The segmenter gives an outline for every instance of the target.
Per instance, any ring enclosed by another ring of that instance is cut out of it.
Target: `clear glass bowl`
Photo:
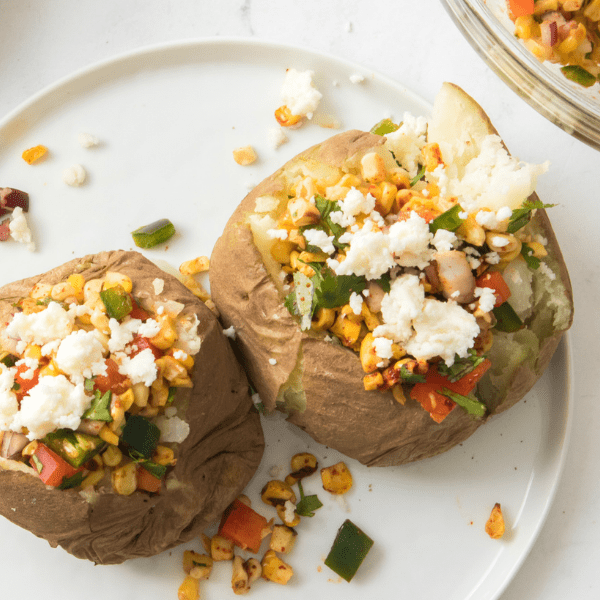
[[[464,36],[496,74],[537,111],[568,133],[600,151],[600,84],[585,88],[569,80],[561,73],[559,65],[538,61],[514,34],[514,26],[508,15],[506,0],[441,0],[446,9]]]

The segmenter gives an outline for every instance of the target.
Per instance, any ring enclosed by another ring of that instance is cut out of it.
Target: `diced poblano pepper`
[[[339,529],[331,549],[324,563],[337,574],[347,581],[351,581],[370,549],[375,542],[353,523],[349,520],[346,520]]]
[[[135,458],[140,457],[149,458],[156,447],[160,437],[160,430],[157,425],[140,415],[131,415],[127,420],[121,436],[121,441],[130,455]]]
[[[106,309],[106,312],[109,317],[121,320],[131,312],[133,308],[133,305],[131,297],[122,286],[118,285],[117,286],[104,290],[100,292],[100,297]]]
[[[55,432],[48,434],[43,440],[45,444],[75,468],[82,466],[105,447],[106,442],[99,437],[86,434],[68,429],[60,429]]]
[[[143,248],[151,248],[170,239],[175,233],[175,228],[172,222],[167,219],[161,219],[148,225],[139,228],[132,232],[133,239],[136,246]]]

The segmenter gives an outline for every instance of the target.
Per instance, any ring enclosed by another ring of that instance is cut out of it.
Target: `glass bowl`
[[[567,79],[560,71],[560,66],[549,62],[540,62],[534,56],[514,34],[514,25],[509,17],[506,0],[441,0],[460,31],[497,75],[537,111],[566,132],[600,151],[600,84],[585,88]]]

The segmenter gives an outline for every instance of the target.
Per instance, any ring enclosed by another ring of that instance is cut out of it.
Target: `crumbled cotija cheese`
[[[330,213],[330,217],[331,221],[344,227],[347,227],[356,223],[356,216],[360,214],[371,214],[375,206],[375,198],[369,193],[365,195],[360,191],[353,187],[347,193],[344,199],[339,201],[339,206],[341,210]]]
[[[9,430],[15,414],[19,411],[19,406],[16,395],[13,390],[14,382],[14,376],[17,370],[16,368],[7,368],[4,364],[0,363],[0,430],[5,431]]]
[[[421,151],[426,142],[427,120],[423,117],[415,117],[405,112],[402,124],[397,131],[386,134],[386,141],[385,146],[394,153],[396,159],[408,172],[411,178],[417,175],[422,158]]]
[[[90,405],[91,397],[86,394],[82,383],[73,385],[64,375],[40,377],[39,381],[21,401],[19,412],[15,414],[10,429],[14,431],[20,431],[22,427],[26,427],[28,431],[27,436],[30,440],[39,439],[58,428],[78,429],[81,421],[81,416]]]
[[[276,149],[280,146],[288,141],[288,138],[285,133],[281,127],[273,127],[268,130],[268,139],[269,143],[272,148]]]
[[[333,245],[334,235],[328,236],[325,231],[318,229],[306,229],[303,233],[308,244],[317,247],[327,254],[331,254],[335,252],[335,246]]]
[[[87,177],[87,173],[83,166],[79,164],[75,164],[67,168],[63,171],[62,176],[63,180],[67,185],[77,187],[83,185]]]
[[[472,345],[480,330],[475,317],[460,306],[453,302],[444,302],[433,299],[425,299],[422,311],[417,315],[412,324],[415,330],[413,337],[404,344],[405,350],[419,360],[420,359],[428,360],[439,355],[448,366],[453,366],[455,359],[455,355],[466,358],[469,349]]]
[[[25,343],[32,343],[41,346],[52,341],[64,338],[71,333],[74,319],[58,302],[50,302],[45,310],[35,313],[30,314],[20,313],[15,314],[12,320],[6,328],[6,332],[9,337],[20,340]]]
[[[108,343],[109,350],[113,353],[121,351],[133,340],[134,336],[138,331],[142,323],[142,321],[138,319],[130,319],[126,320],[122,323],[112,317],[109,321],[110,337]]]
[[[362,310],[363,301],[363,297],[353,291],[349,300],[349,305],[355,315],[360,315]]]
[[[496,297],[494,291],[490,288],[484,288],[476,287],[474,291],[475,297],[479,297],[479,307],[481,311],[487,312],[491,311],[494,307],[496,302]]]
[[[83,148],[91,148],[97,146],[99,143],[99,139],[95,136],[91,134],[87,133],[80,133],[78,137],[78,141]]]
[[[153,287],[155,295],[159,295],[163,292],[165,283],[163,279],[159,278],[155,278],[152,282]]]
[[[116,354],[120,362],[118,371],[131,379],[132,384],[143,383],[149,388],[157,376],[157,369],[154,355],[151,349],[147,348],[137,354],[132,358],[123,353]]]
[[[19,206],[13,210],[10,222],[9,223],[9,229],[11,237],[18,242],[27,244],[30,251],[35,251],[35,244],[32,240],[32,235],[27,222],[23,209]]]
[[[304,116],[311,119],[323,95],[313,86],[313,80],[314,72],[309,70],[301,72],[289,67],[286,71],[285,78],[281,90],[281,98],[283,105],[286,105],[293,115]]]
[[[90,378],[96,375],[106,374],[106,365],[103,354],[104,348],[94,333],[83,330],[78,330],[73,332],[63,339],[59,347],[55,358],[58,368],[77,382],[81,381],[85,378]]]
[[[190,430],[189,424],[177,416],[172,416],[168,417],[166,414],[156,419],[156,424],[159,428],[161,432],[160,441],[163,442],[180,443],[184,441],[189,434]]]
[[[392,340],[384,337],[374,337],[374,346],[376,355],[380,358],[384,359],[388,359],[392,358],[393,354],[392,345],[393,344]]]

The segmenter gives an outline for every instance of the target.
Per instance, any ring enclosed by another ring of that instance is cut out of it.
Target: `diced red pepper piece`
[[[31,369],[25,364],[20,364],[17,369],[14,379],[15,383],[20,387],[14,391],[19,401],[28,393],[30,389],[37,385],[39,381],[39,369],[34,370],[31,378],[27,379],[22,375]]]
[[[511,15],[513,20],[520,16],[532,15],[534,12],[534,0],[509,0],[509,7]]]
[[[484,288],[489,288],[494,291],[496,298],[495,308],[506,302],[511,295],[510,289],[501,273],[498,271],[487,271],[477,278],[476,283],[477,287]]]
[[[145,491],[155,493],[159,493],[162,485],[162,480],[158,478],[151,473],[146,469],[141,466],[138,466],[137,471],[137,488]]]
[[[60,486],[65,478],[69,478],[83,470],[83,467],[76,469],[54,452],[42,443],[38,443],[30,462],[33,467],[38,473],[42,481],[47,485],[55,487]]]
[[[140,307],[132,295],[130,294],[131,299],[132,303],[132,309],[129,315],[132,319],[137,319],[145,321],[151,316],[149,312]]]
[[[119,372],[117,363],[110,358],[105,361],[107,366],[107,371],[106,375],[99,375],[94,378],[94,388],[99,390],[103,394],[109,390],[118,396],[126,391],[128,386],[126,385],[127,377]]]
[[[428,372],[425,382],[415,384],[409,393],[411,397],[419,402],[426,411],[430,413],[431,418],[438,423],[442,422],[447,415],[455,408],[455,402],[439,392],[445,388],[451,391],[464,396],[468,395],[475,387],[480,379],[491,366],[491,362],[488,358],[477,366],[477,367],[457,381],[452,382],[446,377],[438,373],[435,367]]]
[[[237,498],[224,512],[219,528],[219,534],[224,537],[230,540],[237,546],[243,549],[247,549],[254,553],[258,553],[262,542],[264,529],[267,527],[267,519],[239,500]]]
[[[159,358],[164,355],[162,350],[153,345],[149,339],[138,334],[133,338],[132,342],[128,346],[131,351],[127,353],[131,358],[135,356],[141,352],[146,349],[150,349],[157,360]]]

